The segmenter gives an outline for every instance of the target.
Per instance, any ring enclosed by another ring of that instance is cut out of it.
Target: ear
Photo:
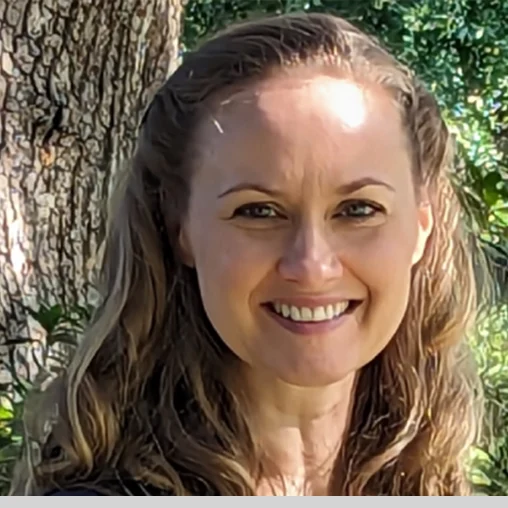
[[[189,239],[188,228],[184,223],[181,228],[178,236],[178,240],[179,254],[181,259],[183,263],[189,267],[193,268],[195,263],[194,262],[194,257],[192,251],[191,244]]]
[[[417,214],[418,224],[418,232],[417,239],[412,259],[412,264],[414,265],[418,263],[423,256],[426,246],[434,225],[433,210],[427,195],[423,194],[419,205]]]

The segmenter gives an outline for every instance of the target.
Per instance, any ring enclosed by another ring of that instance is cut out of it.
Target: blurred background
[[[454,177],[465,211],[465,220],[489,262],[493,285],[478,327],[470,338],[485,387],[487,406],[484,437],[467,464],[479,495],[508,495],[508,2],[504,0],[428,0],[406,1],[372,0],[103,0],[0,0],[0,494],[7,494],[13,464],[18,456],[22,437],[22,404],[26,394],[54,376],[66,365],[97,303],[95,276],[102,252],[109,196],[119,169],[125,165],[134,147],[139,121],[150,99],[185,54],[217,30],[237,20],[290,11],[336,12],[382,40],[399,58],[410,66],[436,95],[457,143],[457,171]],[[479,275],[479,282],[484,288],[488,282]]]

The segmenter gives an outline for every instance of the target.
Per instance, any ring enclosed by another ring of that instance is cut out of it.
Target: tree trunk
[[[94,272],[100,257],[101,245],[105,231],[105,206],[116,169],[130,157],[134,145],[139,119],[152,94],[168,76],[178,60],[178,43],[183,0],[0,0],[0,354],[0,359],[6,359],[1,343],[41,337],[42,332],[30,318],[27,309],[37,307],[40,303],[70,305],[94,302]]]

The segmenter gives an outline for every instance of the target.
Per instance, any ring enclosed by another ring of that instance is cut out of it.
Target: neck
[[[334,384],[324,387],[307,388],[290,385],[267,375],[250,371],[246,377],[248,407],[257,443],[263,454],[261,466],[260,494],[291,495],[326,495],[335,460],[340,449],[345,431],[348,424],[356,375],[354,373]]]

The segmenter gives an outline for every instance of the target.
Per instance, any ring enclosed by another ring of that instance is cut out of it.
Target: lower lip
[[[342,314],[339,316],[330,320],[315,322],[299,322],[290,320],[285,318],[273,311],[268,307],[264,307],[267,313],[283,327],[293,333],[301,335],[313,335],[327,333],[337,328],[342,325],[344,321],[349,315],[348,313]]]

